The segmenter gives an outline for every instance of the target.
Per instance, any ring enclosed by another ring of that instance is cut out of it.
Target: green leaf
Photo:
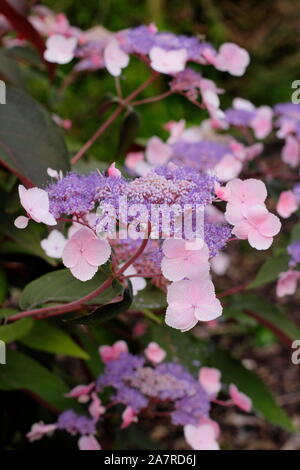
[[[5,273],[0,267],[0,304],[1,304],[5,301],[7,293],[7,282]]]
[[[88,315],[80,316],[70,320],[72,323],[87,324],[97,324],[108,321],[112,319],[122,313],[127,311],[130,307],[133,299],[132,290],[131,286],[124,290],[122,299],[120,301],[108,303],[108,304],[98,308]]]
[[[138,133],[140,125],[140,115],[135,111],[129,111],[125,116],[120,129],[119,141],[118,150],[118,154],[124,154],[129,148],[134,141]]]
[[[101,324],[100,326],[94,325],[88,325],[84,332],[81,328],[77,332],[76,330],[76,335],[79,339],[81,343],[89,354],[89,358],[85,363],[91,372],[94,378],[96,379],[104,369],[104,365],[100,358],[99,353],[99,346],[104,345],[111,345],[120,338],[117,334],[107,330]]]
[[[3,308],[1,309],[0,310],[0,320],[6,319],[6,318],[15,314],[18,313],[18,310],[14,309]]]
[[[69,158],[68,153],[61,130],[54,124],[50,115],[38,102],[21,90],[7,85],[7,104],[0,107],[0,161],[8,168],[24,180],[39,186],[47,182],[50,179],[47,175],[47,168],[51,168],[65,172],[69,170]]]
[[[13,57],[10,50],[4,48],[0,48],[0,76],[5,82],[9,82],[16,86],[23,88],[24,86],[24,82],[19,65]]]
[[[100,116],[106,112],[112,105],[118,101],[117,97],[113,95],[114,94],[107,92],[109,93],[104,94],[99,103],[99,107],[98,112],[99,116]]]
[[[33,320],[30,318],[25,318],[18,321],[2,326],[0,326],[0,340],[1,340],[8,344],[19,339],[28,334],[31,329],[33,326]]]
[[[22,353],[8,349],[6,356],[6,365],[1,366],[0,385],[0,390],[18,390],[23,389],[28,390],[37,395],[50,404],[59,410],[63,410],[68,408],[72,408],[72,400],[63,397],[69,390],[66,384],[56,375],[31,358]]]
[[[39,320],[41,321],[35,321],[33,327],[29,333],[21,338],[21,342],[28,347],[39,350],[55,354],[58,354],[85,359],[89,358],[88,354],[79,346],[75,342],[67,333],[47,322]]]
[[[271,393],[266,386],[258,376],[252,372],[248,371],[239,361],[231,357],[225,350],[217,348],[213,343],[198,339],[190,334],[182,333],[167,327],[161,327],[151,324],[151,340],[156,342],[167,351],[169,360],[177,360],[191,370],[196,376],[200,366],[214,367],[220,369],[222,373],[222,382],[226,384],[235,383],[238,388],[252,399],[254,408],[269,421],[274,424],[290,430],[294,430],[293,426],[290,419],[277,403]]]
[[[166,299],[166,295],[159,289],[152,286],[148,286],[148,287],[139,292],[134,298],[132,309],[135,310],[145,309],[156,310],[165,308],[167,306]]]
[[[248,288],[255,288],[274,281],[278,279],[279,274],[282,272],[287,271],[288,267],[289,257],[287,254],[282,254],[284,255],[276,256],[267,260],[260,269],[256,277],[253,281]]]
[[[248,293],[244,293],[233,296],[232,301],[231,308],[247,313],[247,311],[253,312],[257,315],[255,318],[272,331],[280,337],[280,332],[287,338],[287,342],[300,338],[300,329],[283,314],[276,306],[269,302],[264,297],[257,295]]]
[[[20,301],[21,310],[32,309],[49,302],[57,303],[62,302],[71,302],[83,297],[95,290],[107,279],[107,275],[100,271],[96,274],[92,280],[85,282],[81,282],[73,277],[69,270],[65,269],[52,272],[41,277],[27,285],[22,294]],[[92,300],[91,304],[105,304],[123,293],[123,287],[118,282],[114,282],[112,286],[104,291],[101,295]]]
[[[26,62],[39,68],[43,68],[43,64],[41,60],[41,58],[37,51],[37,50],[30,46],[18,46],[11,48],[9,51],[11,56],[15,58],[15,59],[19,61]]]
[[[300,222],[293,227],[291,235],[291,243],[295,242],[300,240]]]
[[[43,238],[44,228],[43,226],[31,221],[26,230],[17,229],[14,225],[14,221],[15,217],[8,216],[3,213],[0,216],[0,231],[10,239],[2,243],[0,249],[1,253],[19,253],[37,256],[43,259],[53,266],[57,265],[55,261],[47,256],[41,246],[41,239]]]

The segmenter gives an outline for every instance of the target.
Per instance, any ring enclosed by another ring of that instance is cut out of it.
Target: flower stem
[[[241,285],[236,286],[232,288],[222,292],[217,295],[218,298],[221,298],[236,294],[237,293],[243,291],[249,286],[249,282]]]
[[[146,88],[157,78],[159,74],[157,72],[153,72],[146,81],[142,84],[135,90],[124,100],[119,100],[119,104],[115,110],[108,118],[98,129],[94,135],[89,139],[79,151],[71,160],[72,165],[76,164],[106,130],[115,120],[127,106],[131,104],[131,100],[132,100],[137,96]]]
[[[135,262],[137,258],[141,255],[145,248],[148,242],[148,238],[145,238],[137,251],[115,274],[110,276],[104,283],[95,290],[87,295],[77,300],[65,305],[60,305],[25,311],[18,314],[12,316],[8,319],[10,322],[19,320],[20,319],[28,317],[35,317],[37,318],[41,316],[43,318],[52,316],[56,316],[67,313],[77,310],[102,293],[108,288],[110,287],[114,280],[116,278],[120,277],[129,266]]]
[[[159,101],[173,94],[173,91],[169,90],[165,92],[160,94],[160,95],[155,96],[140,100],[132,102],[131,103],[132,106],[137,106],[149,103],[151,103]]]

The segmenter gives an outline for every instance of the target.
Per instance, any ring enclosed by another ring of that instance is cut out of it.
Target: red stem
[[[173,94],[174,92],[170,90],[153,97],[151,97],[141,100],[136,101],[131,103],[132,106],[138,106],[140,105],[154,102],[159,101]]]
[[[38,50],[40,54],[47,66],[50,78],[52,79],[54,75],[56,67],[55,64],[52,64],[46,61],[43,56],[46,47],[43,39],[40,35],[24,15],[20,14],[7,0],[1,0],[0,5],[0,11],[8,20],[15,30],[34,45]]]
[[[128,105],[130,105],[131,100],[135,98],[139,94],[153,82],[157,78],[159,74],[157,72],[153,72],[149,78],[135,90],[124,100],[120,100],[118,106],[112,114],[108,118],[98,129],[94,135],[89,139],[79,151],[71,160],[73,166],[92,146],[105,131],[115,120]]]
[[[249,283],[250,282],[237,286],[236,286],[232,288],[222,292],[217,295],[218,298],[221,298],[232,295],[245,290],[248,287]]]
[[[28,317],[37,317],[47,318],[51,316],[56,316],[77,310],[96,297],[106,290],[112,284],[114,279],[120,277],[129,266],[135,262],[137,258],[141,255],[145,248],[148,242],[148,238],[144,239],[136,253],[114,274],[116,275],[111,275],[104,283],[95,290],[82,298],[72,302],[66,305],[61,305],[25,311],[18,314],[12,316],[8,319],[10,322],[13,321]]]
[[[260,324],[264,326],[272,332],[285,344],[290,347],[291,343],[292,343],[292,339],[273,324],[264,318],[260,317],[259,314],[249,310],[244,310],[244,313],[249,316],[257,320]]]

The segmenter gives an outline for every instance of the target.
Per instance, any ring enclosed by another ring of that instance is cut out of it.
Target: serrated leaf
[[[69,156],[61,130],[56,126],[47,110],[36,101],[29,95],[19,89],[15,88],[11,86],[7,86],[7,90],[6,105],[0,107],[0,161],[6,167],[19,176],[24,181],[30,182],[38,186],[45,184],[50,179],[47,175],[47,168],[51,168],[65,172],[69,170]]]
[[[22,310],[32,309],[47,303],[71,302],[83,297],[96,289],[107,279],[107,275],[100,271],[96,274],[92,280],[85,282],[81,282],[73,277],[69,270],[64,269],[52,272],[45,275],[32,282],[25,287],[20,300],[20,306]],[[118,282],[114,282],[112,286],[104,291],[101,295],[92,300],[91,304],[105,304],[123,293],[123,287]]]
[[[256,277],[253,281],[248,288],[254,288],[259,287],[263,285],[277,280],[280,273],[288,270],[289,257],[286,253],[282,255],[273,257],[267,260],[260,269]]]
[[[88,354],[65,332],[59,328],[47,322],[39,320],[35,322],[33,327],[29,333],[21,338],[21,342],[28,347],[42,351],[48,352],[53,354],[57,354],[80,358],[85,360],[89,358]]]
[[[1,340],[8,344],[17,340],[18,340],[29,333],[33,326],[33,320],[30,318],[25,318],[18,321],[1,326],[0,327],[0,340]]]
[[[72,408],[73,401],[64,397],[69,390],[66,384],[56,375],[31,358],[22,353],[13,350],[7,349],[6,360],[6,365],[1,366],[0,385],[0,390],[19,390],[23,389],[28,390],[37,395],[50,404],[59,410],[63,410],[68,408]]]

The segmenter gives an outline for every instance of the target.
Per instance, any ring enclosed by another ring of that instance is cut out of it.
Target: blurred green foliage
[[[187,0],[183,2],[179,0],[107,0],[89,0],[86,5],[79,0],[46,0],[40,3],[47,5],[56,12],[65,12],[71,23],[84,29],[100,24],[113,31],[155,21],[160,29],[181,33],[204,36],[216,46],[225,41],[232,41],[247,49],[251,56],[251,63],[244,77],[237,78],[214,71],[209,66],[205,70],[205,76],[213,79],[227,91],[222,99],[222,107],[228,107],[233,96],[240,96],[252,100],[256,105],[269,104],[290,100],[292,81],[299,78],[300,52],[300,37],[298,33],[298,22],[300,11],[300,2],[296,0],[239,0]],[[70,150],[76,151],[97,128],[103,117],[99,116],[99,103],[104,93],[113,90],[113,78],[101,71],[84,75],[75,83],[68,87],[62,100],[53,90],[49,90],[49,85],[46,79],[37,73],[28,77],[34,92],[42,99],[49,99],[51,106],[60,116],[72,118],[74,126],[69,138]],[[141,107],[142,121],[139,136],[163,135],[162,126],[168,120],[184,118],[191,124],[200,122],[203,116],[199,110],[178,96],[173,96],[164,101]],[[116,122],[112,128],[93,148],[92,152],[98,159],[109,160],[116,158],[120,122]],[[139,85],[148,73],[143,64],[131,59],[130,67],[125,70],[122,85],[125,94]],[[143,96],[150,96],[165,90],[168,78],[155,83]],[[60,71],[60,78],[70,70],[70,66],[65,66]]]

